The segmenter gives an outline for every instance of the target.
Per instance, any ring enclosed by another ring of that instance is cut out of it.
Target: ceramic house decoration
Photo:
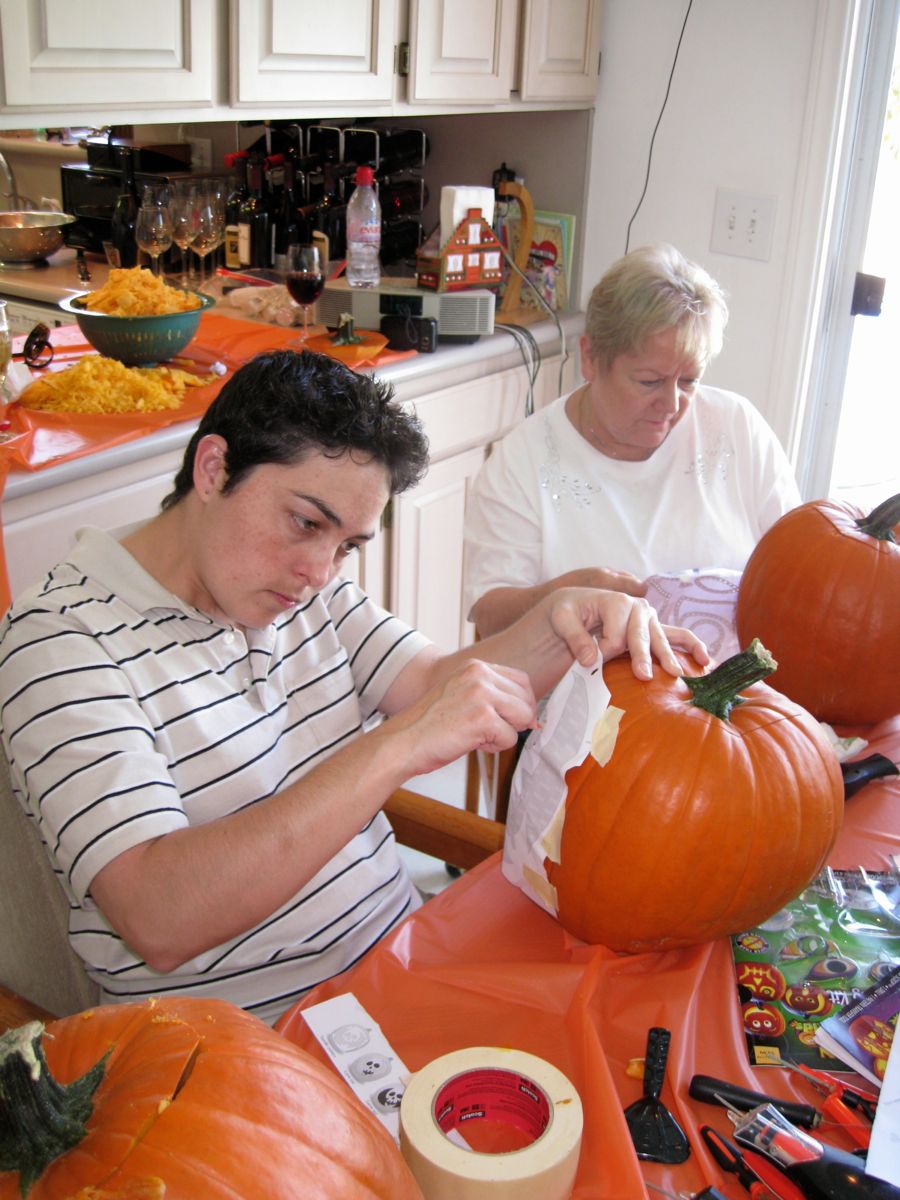
[[[436,251],[425,246],[417,255],[417,285],[424,289],[440,292],[476,287],[498,287],[501,282],[502,253],[499,240],[479,208],[471,207],[453,229],[451,234]]]

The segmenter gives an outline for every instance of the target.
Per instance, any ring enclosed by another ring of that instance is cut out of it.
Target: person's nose
[[[677,381],[673,381],[670,383],[666,383],[658,397],[656,406],[658,413],[662,416],[674,415],[678,410],[681,402],[680,391]]]
[[[296,573],[304,578],[314,590],[319,590],[327,584],[332,577],[334,569],[334,555],[331,548],[323,545],[310,550],[304,554],[302,560],[297,564]]]

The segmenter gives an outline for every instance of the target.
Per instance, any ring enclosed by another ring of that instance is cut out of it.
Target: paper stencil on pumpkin
[[[550,695],[539,729],[533,731],[523,748],[511,786],[502,864],[503,875],[555,918],[558,910],[556,891],[548,879],[545,865],[546,859],[558,863],[567,792],[565,773],[592,752],[601,762],[612,754],[621,711],[609,706],[610,695],[600,667],[585,668],[575,663]]]

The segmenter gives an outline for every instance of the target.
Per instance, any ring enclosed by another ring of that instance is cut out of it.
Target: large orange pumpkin
[[[360,1104],[340,1078],[250,1014],[222,1001],[184,998],[100,1007],[49,1025],[42,1044],[37,1022],[4,1036],[0,1056],[0,1092],[11,1129],[0,1140],[0,1199],[20,1200],[20,1165],[33,1160],[37,1122],[49,1107],[76,1114],[75,1144],[50,1163],[30,1189],[29,1200],[232,1200],[298,1200],[421,1200],[421,1193],[394,1142],[375,1117]],[[31,1079],[30,1046],[43,1050],[52,1076],[72,1088],[59,1089],[44,1069]],[[74,1084],[102,1059],[93,1079]]]
[[[711,940],[759,924],[796,896],[821,869],[840,826],[843,810],[842,776],[836,756],[818,724],[800,707],[759,680],[772,671],[771,657],[755,643],[702,678],[685,658],[686,678],[672,678],[656,666],[651,682],[637,681],[626,657],[603,666],[612,706],[623,711],[611,757],[603,767],[590,755],[567,775],[567,792],[559,862],[546,861],[548,879],[557,890],[559,920],[566,929],[588,942],[630,952],[673,948]]]
[[[900,519],[899,494],[879,505],[868,517],[854,505],[826,500],[811,501],[787,513],[763,536],[748,561],[740,583],[736,613],[737,632],[742,644],[754,635],[760,638],[779,662],[777,687],[823,721],[846,724],[879,722],[900,712],[900,547],[893,529]]]

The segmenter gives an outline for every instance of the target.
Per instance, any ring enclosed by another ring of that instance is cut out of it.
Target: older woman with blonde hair
[[[613,264],[592,291],[580,344],[583,384],[518,425],[495,448],[476,479],[466,519],[466,601],[481,636],[504,628],[556,587],[573,585],[619,589],[634,595],[647,593],[646,577],[698,569],[741,570],[762,533],[801,499],[788,461],[771,428],[747,398],[700,383],[706,367],[721,349],[728,312],[723,292],[707,272],[667,244],[636,249]]]

